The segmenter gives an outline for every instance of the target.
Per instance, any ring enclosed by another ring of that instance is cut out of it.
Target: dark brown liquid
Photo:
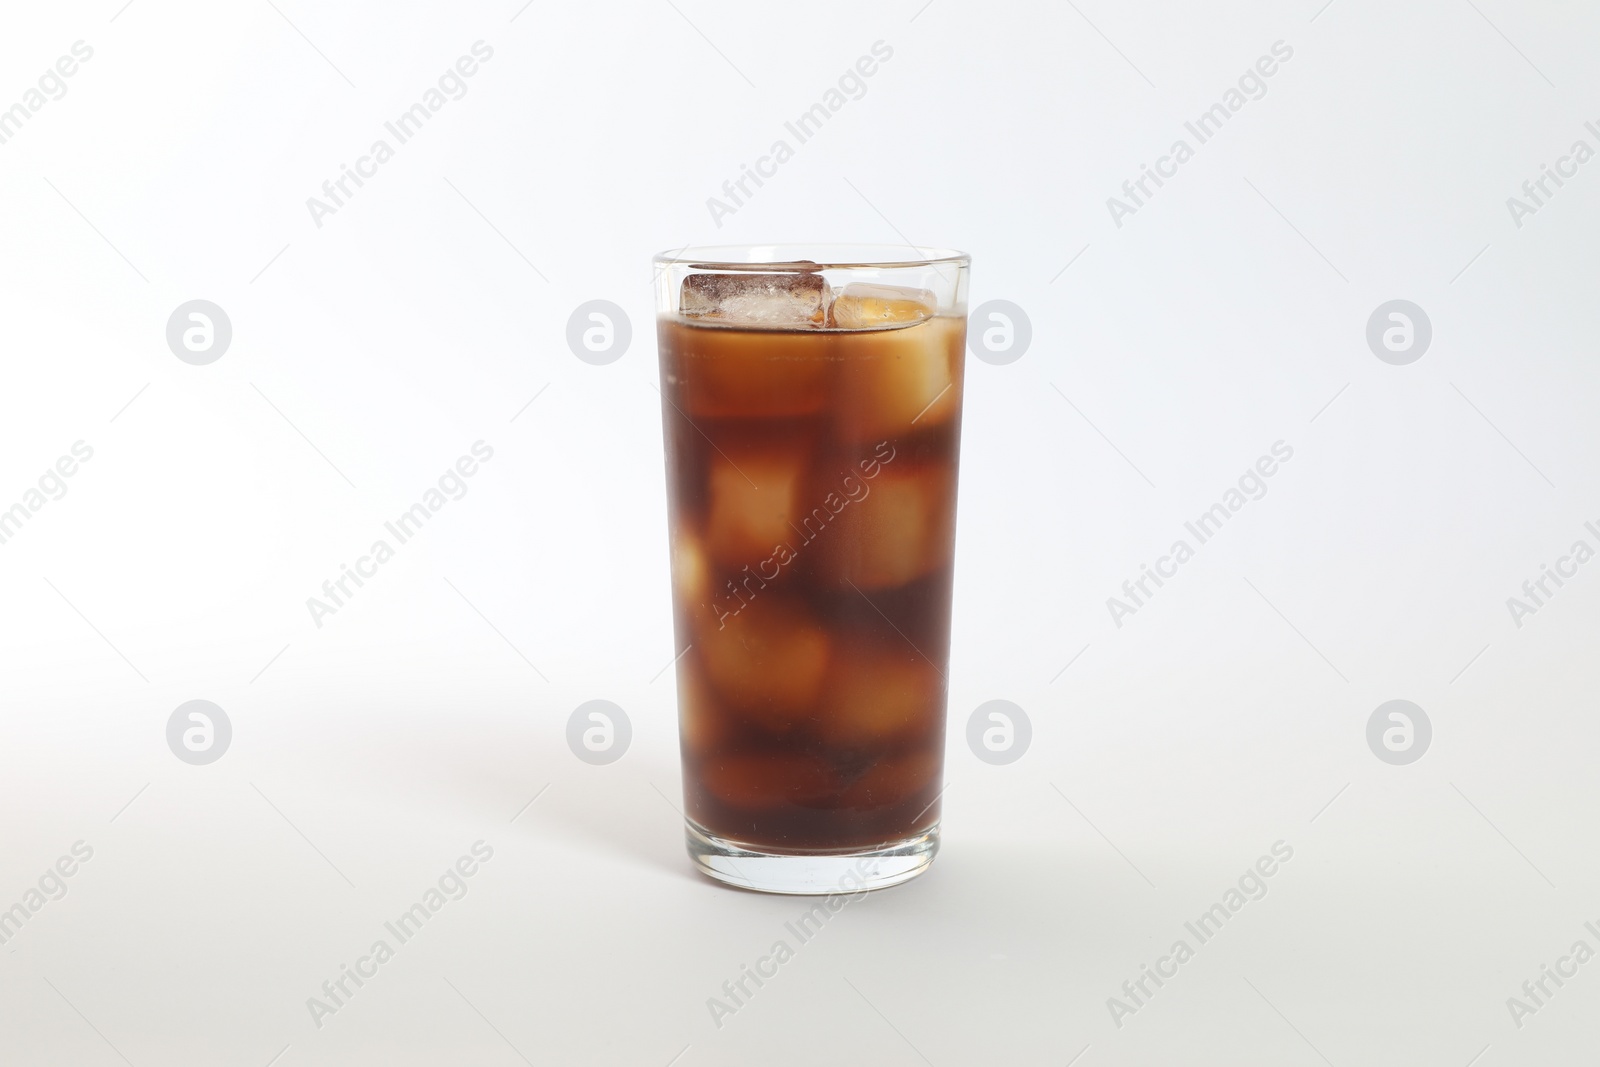
[[[913,836],[937,822],[944,736],[954,525],[965,321],[938,318],[899,329],[762,331],[661,320],[659,336],[678,648],[690,647],[677,666],[687,815],[714,835],[769,851],[855,850]]]

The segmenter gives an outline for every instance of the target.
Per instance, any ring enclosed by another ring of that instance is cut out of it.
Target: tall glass
[[[752,246],[691,249],[656,257],[659,349],[678,661],[677,670],[688,850],[701,871],[725,883],[771,892],[821,894],[897,885],[926,869],[937,850],[944,741],[968,257],[959,252],[868,246]]]

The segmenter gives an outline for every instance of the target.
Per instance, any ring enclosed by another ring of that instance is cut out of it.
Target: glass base
[[[727,885],[762,892],[797,895],[847,894],[890,887],[912,879],[930,867],[939,846],[939,824],[911,837],[864,850],[829,853],[790,854],[769,852],[719,837],[686,819],[687,852],[700,872]]]

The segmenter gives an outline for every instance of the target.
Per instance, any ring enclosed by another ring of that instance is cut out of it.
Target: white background
[[[0,36],[0,108],[13,104],[79,39],[94,55],[0,151],[0,507],[10,507],[80,439],[95,454],[0,552],[0,909],[81,839],[94,855],[0,952],[0,1059],[9,1064],[870,1063],[1487,1065],[1571,1062],[1600,1048],[1600,962],[1589,963],[1519,1029],[1505,1002],[1600,920],[1594,703],[1600,564],[1590,564],[1518,628],[1505,602],[1600,520],[1595,301],[1598,162],[1516,227],[1505,202],[1600,119],[1592,53],[1600,17],[1577,4],[1460,0],[1167,3],[558,4],[112,1],[7,7]],[[968,362],[943,853],[928,876],[847,907],[720,1029],[706,1002],[772,946],[805,903],[720,889],[693,876],[682,853],[650,253],[691,243],[915,240],[972,253],[972,305],[1006,298],[1032,318],[1032,346],[1010,365]],[[319,1029],[305,1003],[479,839],[495,853],[454,900]],[[418,536],[319,628],[305,605],[479,439],[495,456]],[[1280,439],[1295,456],[1145,607],[1116,627],[1105,604]],[[1136,1014],[1116,1025],[1106,1004],[1279,839],[1295,858]],[[1136,214],[1115,226],[1105,203],[1281,39],[1294,58]],[[894,54],[835,118],[719,229],[705,205],[881,39]],[[320,229],[305,206],[480,39],[494,57]],[[596,697],[627,709],[634,743],[619,763],[589,767],[565,747],[566,716]],[[1009,767],[980,763],[962,738],[971,709],[1001,697],[1028,711],[1033,747]],[[1388,766],[1364,739],[1373,708],[1402,697],[1426,709],[1435,738],[1419,763]],[[234,738],[219,762],[190,767],[166,747],[167,717],[191,698],[224,707]],[[1426,309],[1434,342],[1408,367],[1381,363],[1364,340],[1372,310],[1400,297]],[[221,360],[192,367],[166,347],[167,317],[192,298],[222,305],[235,333]],[[566,319],[591,298],[625,307],[634,338],[620,361],[593,367],[567,349]]]

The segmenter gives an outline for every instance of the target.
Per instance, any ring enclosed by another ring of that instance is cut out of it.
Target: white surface
[[[617,4],[211,3],[13,5],[0,38],[0,106],[82,39],[95,54],[0,152],[0,507],[13,503],[79,439],[95,454],[0,552],[0,908],[82,839],[95,853],[0,951],[0,1059],[9,1064],[811,1063],[1226,1064],[1548,1064],[1594,1052],[1600,963],[1590,963],[1519,1030],[1505,1002],[1600,920],[1594,701],[1600,565],[1589,565],[1519,629],[1505,602],[1600,518],[1595,302],[1600,163],[1590,163],[1519,230],[1505,201],[1600,119],[1592,50],[1600,19],[1577,5],[1494,1],[1181,4]],[[925,879],[845,908],[720,1029],[705,1002],[771,947],[806,904],[721,890],[690,876],[679,833],[663,489],[648,255],[691,242],[897,239],[971,251],[974,305],[1005,298],[1027,309],[1034,342],[1013,365],[968,364],[944,853]],[[1104,603],[1280,439],[1295,457],[1139,614],[1114,627]],[[1296,850],[1269,888],[1119,1029],[1106,1004],[1280,838]],[[318,629],[304,604],[480,439],[495,456],[419,535]],[[479,39],[494,58],[320,230],[304,204]],[[495,856],[339,1013],[314,1026],[307,1002],[479,839]],[[1121,229],[1105,204],[1280,39],[1294,58]],[[880,39],[893,58],[720,229],[705,204]],[[961,739],[971,709],[1002,696],[1030,713],[1034,746],[1013,766],[981,764]],[[580,764],[563,742],[568,713],[597,697],[628,710],[634,745],[615,765]],[[1426,708],[1436,736],[1421,762],[1392,768],[1366,749],[1367,716],[1395,697]],[[1427,309],[1435,340],[1419,363],[1386,366],[1365,345],[1367,316],[1395,297]],[[181,364],[163,339],[172,309],[200,297],[227,309],[235,339],[214,365]],[[566,318],[591,298],[625,307],[635,338],[618,363],[591,367],[566,349]],[[235,736],[218,763],[186,766],[163,737],[172,709],[197,697],[223,706]]]

